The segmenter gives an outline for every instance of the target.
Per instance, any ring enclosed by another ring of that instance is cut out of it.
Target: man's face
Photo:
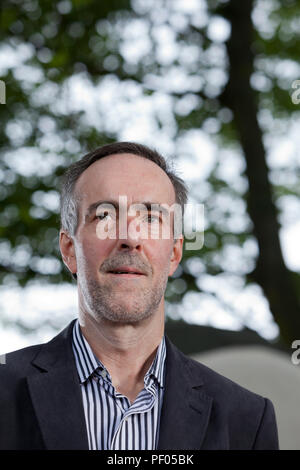
[[[155,214],[140,212],[133,213],[128,211],[131,205],[147,202],[166,204],[170,207],[175,203],[175,193],[172,183],[164,171],[153,162],[142,157],[130,154],[108,156],[92,164],[80,177],[76,184],[75,190],[80,199],[79,206],[79,222],[74,241],[74,259],[72,271],[77,273],[80,306],[96,319],[105,318],[114,322],[133,323],[149,317],[157,312],[163,313],[165,292],[168,276],[173,274],[179,264],[182,254],[183,236],[174,244],[173,229],[167,239],[162,238],[161,231],[159,237],[151,238],[150,227],[154,222],[157,229],[161,224]],[[119,204],[119,196],[127,196],[127,207],[120,207],[118,211],[106,210],[102,204],[94,204],[100,201],[114,201]],[[127,235],[119,237],[119,215],[122,208],[127,220]],[[144,273],[139,275],[113,274],[120,267],[128,267]],[[116,237],[110,236],[105,239],[98,234],[103,233],[105,225],[116,228]],[[170,225],[174,217],[171,213]],[[142,222],[138,229],[137,222]]]

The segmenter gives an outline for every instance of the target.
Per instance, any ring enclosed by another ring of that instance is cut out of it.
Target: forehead
[[[156,164],[152,161],[142,157],[132,154],[118,154],[105,157],[95,162],[83,172],[76,183],[75,190],[80,199],[82,210],[92,203],[103,198],[117,199],[119,195],[127,195],[128,204],[145,201],[144,200],[172,205],[175,201],[175,191],[172,182],[164,171]]]

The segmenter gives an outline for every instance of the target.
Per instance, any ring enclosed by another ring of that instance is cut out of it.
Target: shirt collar
[[[78,319],[74,322],[73,331],[73,339],[72,344],[76,362],[77,369],[79,376],[80,382],[83,383],[100,367],[104,368],[104,365],[97,359],[92,350],[89,344],[83,335],[80,328]]]
[[[109,374],[102,362],[96,357],[87,341],[83,335],[80,328],[78,318],[73,325],[73,337],[72,344],[75,357],[76,365],[80,381],[80,383],[84,383],[88,379],[94,374],[96,370],[105,370],[109,376]],[[162,388],[164,385],[164,371],[166,352],[165,336],[164,335],[159,345],[154,359],[145,376],[144,380],[145,384],[154,376]]]
[[[165,338],[164,335],[159,345],[157,350],[156,355],[150,367],[145,375],[144,382],[146,383],[147,379],[153,377],[157,380],[160,386],[163,387],[164,385],[164,368],[165,364],[166,350]]]

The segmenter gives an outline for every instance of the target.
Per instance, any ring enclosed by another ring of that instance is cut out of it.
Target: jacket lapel
[[[166,365],[165,386],[159,434],[158,449],[177,449],[181,450],[190,449],[200,449],[204,439],[209,420],[211,409],[213,399],[202,391],[202,381],[196,373],[197,369],[193,372],[193,362],[181,353],[171,342],[166,335]]]
[[[27,377],[28,385],[33,404],[45,444],[46,449],[56,450],[69,449],[88,449],[88,444],[84,413],[80,385],[72,350],[72,330],[75,319],[65,330],[48,343],[42,346],[41,350],[32,362],[33,368],[31,374]]]

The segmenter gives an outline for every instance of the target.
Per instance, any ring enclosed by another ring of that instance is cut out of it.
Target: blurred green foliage
[[[0,219],[0,280],[3,285],[16,282],[23,287],[33,280],[43,282],[58,283],[71,280],[61,261],[58,246],[59,215],[57,202],[58,198],[59,177],[70,163],[95,147],[118,139],[117,129],[108,130],[103,126],[87,124],[83,112],[57,106],[65,98],[67,80],[72,76],[82,75],[96,87],[107,77],[114,77],[122,83],[134,83],[141,87],[144,96],[154,97],[163,82],[164,92],[171,98],[173,118],[176,125],[175,142],[192,129],[204,129],[221,149],[225,148],[241,154],[241,145],[232,111],[228,105],[224,106],[223,94],[230,74],[224,41],[216,39],[211,32],[212,23],[220,18],[230,27],[233,12],[228,1],[199,1],[199,13],[195,15],[187,9],[176,10],[175,3],[161,0],[152,1],[106,0],[64,0],[57,2],[46,0],[2,0],[0,16],[0,53],[5,51],[5,57],[24,56],[23,66],[1,63],[0,78],[5,81],[7,92],[6,105],[0,105],[0,176],[1,180],[0,197],[2,208]],[[291,77],[283,71],[285,64],[291,68],[296,67],[299,58],[300,10],[299,2],[288,0],[269,0],[256,2],[267,19],[257,20],[252,50],[254,56],[255,74],[252,85],[257,99],[257,112],[266,117],[261,125],[264,133],[284,134],[290,119],[299,117],[299,110],[291,101]],[[169,302],[180,302],[184,294],[190,291],[201,292],[197,270],[191,268],[191,260],[201,260],[201,272],[216,275],[232,271],[222,255],[227,246],[244,247],[249,240],[255,244],[255,231],[246,207],[248,187],[244,169],[240,173],[240,185],[231,185],[222,174],[222,160],[218,159],[202,186],[195,184],[191,192],[194,198],[205,204],[206,212],[205,245],[199,252],[185,251],[181,270],[169,281],[166,297]],[[144,22],[147,33],[143,33],[151,43],[151,47],[138,60],[128,60],[124,52],[125,42],[123,31],[136,21]],[[299,196],[299,187],[294,177],[300,169],[295,166],[274,170],[272,182],[274,201],[285,195]],[[162,43],[157,39],[158,26],[172,32],[172,40],[177,49],[173,59],[163,59],[160,55]],[[26,149],[25,157],[38,150],[38,160],[45,161],[50,170],[43,170],[38,162],[36,171],[26,170],[26,161],[22,166],[14,156]],[[255,266],[256,254],[249,255],[244,251],[246,268],[236,272],[246,283],[252,281],[251,274]],[[171,75],[181,72],[188,78],[180,87],[172,87]],[[231,221],[237,208],[244,222],[234,230]],[[229,202],[225,208],[218,206],[218,196],[228,197]],[[156,118],[159,126],[164,128],[165,122],[158,111]],[[299,285],[297,277],[296,288],[299,296]]]

